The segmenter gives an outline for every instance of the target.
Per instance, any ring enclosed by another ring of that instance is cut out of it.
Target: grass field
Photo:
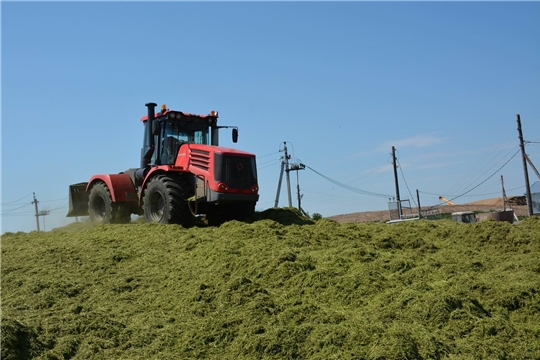
[[[425,220],[391,225],[379,223],[339,223],[326,219],[311,221],[290,210],[274,209],[257,215],[260,219],[251,223],[229,222],[219,227],[195,227],[187,229],[173,225],[139,224],[92,226],[76,224],[49,232],[9,233],[2,236],[1,298],[2,302],[2,359],[485,359],[540,359],[540,218],[527,218],[517,225],[489,220],[474,224],[458,224],[448,220],[430,221]]]

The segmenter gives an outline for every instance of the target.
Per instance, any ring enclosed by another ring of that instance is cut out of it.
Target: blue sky
[[[40,209],[52,212],[39,222],[47,230],[73,222],[66,217],[68,186],[100,173],[117,173],[139,165],[143,128],[139,120],[146,113],[145,102],[165,103],[171,109],[203,114],[218,110],[221,124],[239,126],[239,143],[232,144],[229,133],[221,133],[222,145],[253,152],[258,156],[260,199],[256,210],[271,208],[275,200],[284,141],[293,160],[312,168],[290,173],[294,206],[298,174],[304,210],[326,216],[362,211],[387,209],[388,195],[396,195],[390,154],[392,145],[397,149],[401,198],[416,200],[416,188],[420,191],[422,205],[437,205],[439,195],[449,198],[468,192],[454,201],[460,203],[500,196],[502,174],[508,196],[525,193],[522,164],[518,148],[516,113],[521,115],[527,152],[535,165],[540,168],[540,7],[539,2],[50,2],[1,2],[2,30],[2,232],[31,231],[36,229],[32,196],[35,191]],[[370,196],[344,189],[310,169],[347,186],[384,196]],[[288,205],[285,182],[281,190],[279,206]],[[538,179],[529,169],[531,183]]]

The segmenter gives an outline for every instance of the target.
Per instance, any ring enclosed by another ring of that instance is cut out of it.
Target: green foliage
[[[489,220],[473,224],[423,220],[390,225],[378,223],[340,223],[324,218],[315,222],[290,209],[272,209],[256,214],[257,219],[251,223],[232,221],[217,227],[195,227],[187,229],[180,226],[137,223],[96,226],[75,225],[49,232],[11,233],[2,235],[2,359],[344,359],[515,359],[540,358],[540,218],[527,218],[517,225]]]
[[[271,208],[264,211],[255,213],[255,220],[273,220],[283,225],[290,225],[294,224],[299,225],[313,224],[313,221],[309,217],[305,216],[297,209],[293,207],[287,207],[283,208]]]
[[[322,219],[322,215],[319,213],[315,213],[312,215],[312,219],[315,221],[321,220]]]

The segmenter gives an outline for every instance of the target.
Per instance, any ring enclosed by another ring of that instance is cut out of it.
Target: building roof
[[[537,181],[530,186],[531,192],[531,194],[540,193],[540,181]]]

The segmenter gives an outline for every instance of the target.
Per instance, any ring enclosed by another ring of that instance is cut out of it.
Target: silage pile
[[[73,231],[62,231],[7,234],[2,237],[2,359],[38,358],[49,359],[403,359],[540,358],[540,218],[530,218],[517,225],[488,220],[477,224],[459,224],[448,221],[421,221],[390,225],[376,223],[342,224],[325,219],[315,222],[300,218],[296,213],[269,211],[252,223],[228,222],[218,228],[167,226],[151,224],[111,225]]]

